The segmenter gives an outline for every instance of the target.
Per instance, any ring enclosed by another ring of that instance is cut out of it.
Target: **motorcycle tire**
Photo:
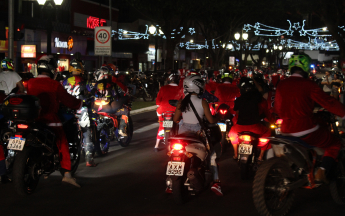
[[[253,198],[254,204],[259,214],[263,216],[282,216],[286,215],[289,211],[293,203],[294,199],[294,190],[287,191],[283,191],[278,187],[284,185],[284,179],[288,177],[293,179],[293,174],[291,169],[286,161],[280,158],[273,158],[263,162],[259,167],[254,179],[253,188]],[[276,206],[273,205],[276,204]]]
[[[342,162],[338,162],[336,170],[336,174],[335,179],[333,179],[330,183],[330,190],[333,200],[339,205],[344,205],[345,203],[345,174],[344,165]]]
[[[240,160],[240,172],[241,178],[242,180],[246,180],[248,177],[248,173],[249,169],[248,165],[249,161],[248,162],[249,158],[248,156],[247,160]]]
[[[13,174],[13,180],[15,191],[21,196],[25,196],[29,195],[33,193],[37,186],[39,181],[40,175],[37,175],[36,170],[39,166],[39,162],[34,160],[40,157],[36,155],[35,155],[33,150],[29,147],[26,147],[21,151],[17,153],[15,163],[14,161]]]
[[[173,199],[176,204],[180,205],[184,203],[185,194],[184,187],[184,180],[183,175],[182,177],[178,177],[172,178],[172,191]]]
[[[73,175],[76,171],[78,168],[80,161],[81,157],[82,143],[82,138],[81,131],[78,131],[78,133],[75,139],[75,142],[69,144],[69,148],[71,160],[71,174]]]
[[[127,131],[127,138],[125,139],[119,139],[119,143],[122,147],[126,147],[129,146],[130,143],[133,136],[133,122],[131,116],[128,116],[128,121],[126,129]]]
[[[143,96],[143,100],[146,102],[151,102],[155,100],[155,98],[154,93],[153,95],[151,91],[150,94],[148,91],[148,95],[149,95],[148,97],[144,91]]]

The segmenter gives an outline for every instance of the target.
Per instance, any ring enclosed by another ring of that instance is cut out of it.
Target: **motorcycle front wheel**
[[[339,161],[337,165],[335,179],[332,180],[330,184],[330,190],[333,200],[339,205],[344,205],[345,203],[345,178],[344,161]]]
[[[294,199],[294,190],[287,190],[285,186],[287,178],[293,176],[292,171],[287,162],[282,159],[278,158],[273,158],[263,162],[258,169],[255,176],[253,186],[253,198],[254,204],[259,214],[263,216],[282,216],[286,215],[289,211],[293,203]]]
[[[119,143],[122,147],[126,147],[129,146],[130,143],[133,136],[133,122],[131,116],[128,116],[128,120],[126,128],[127,137],[121,138],[119,139]]]
[[[78,131],[77,136],[76,134],[75,140],[73,143],[69,143],[69,148],[71,164],[71,174],[73,175],[76,171],[79,165],[81,156],[82,144],[82,135],[81,131]]]
[[[24,196],[29,195],[33,193],[37,186],[39,181],[40,175],[37,170],[40,170],[40,164],[37,158],[39,158],[30,147],[24,147],[23,151],[21,151],[17,153],[13,168],[13,181],[16,192],[21,196]]]

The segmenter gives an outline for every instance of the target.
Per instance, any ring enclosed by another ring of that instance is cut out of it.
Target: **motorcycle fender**
[[[274,152],[274,155],[277,157],[281,157],[285,155],[285,144],[280,144],[278,145],[272,145],[272,148]]]
[[[207,151],[205,145],[200,143],[194,143],[187,145],[185,148],[187,152],[192,153],[193,153],[199,158],[203,161],[206,159],[207,155]]]

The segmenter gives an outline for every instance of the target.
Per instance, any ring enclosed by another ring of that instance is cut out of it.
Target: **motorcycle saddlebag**
[[[40,109],[41,109],[40,104],[39,98],[29,95],[15,95],[8,97],[3,103],[1,109],[2,107],[2,112],[4,116],[10,120],[19,120],[32,121],[39,117]]]

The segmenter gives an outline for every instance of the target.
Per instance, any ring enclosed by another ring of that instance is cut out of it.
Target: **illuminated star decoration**
[[[189,32],[192,36],[195,32],[195,29],[193,28],[189,28]]]
[[[300,26],[299,22],[295,23],[294,23],[293,27],[296,31],[297,30],[301,27]]]
[[[249,24],[244,24],[243,30],[247,32],[252,29],[250,27]]]

